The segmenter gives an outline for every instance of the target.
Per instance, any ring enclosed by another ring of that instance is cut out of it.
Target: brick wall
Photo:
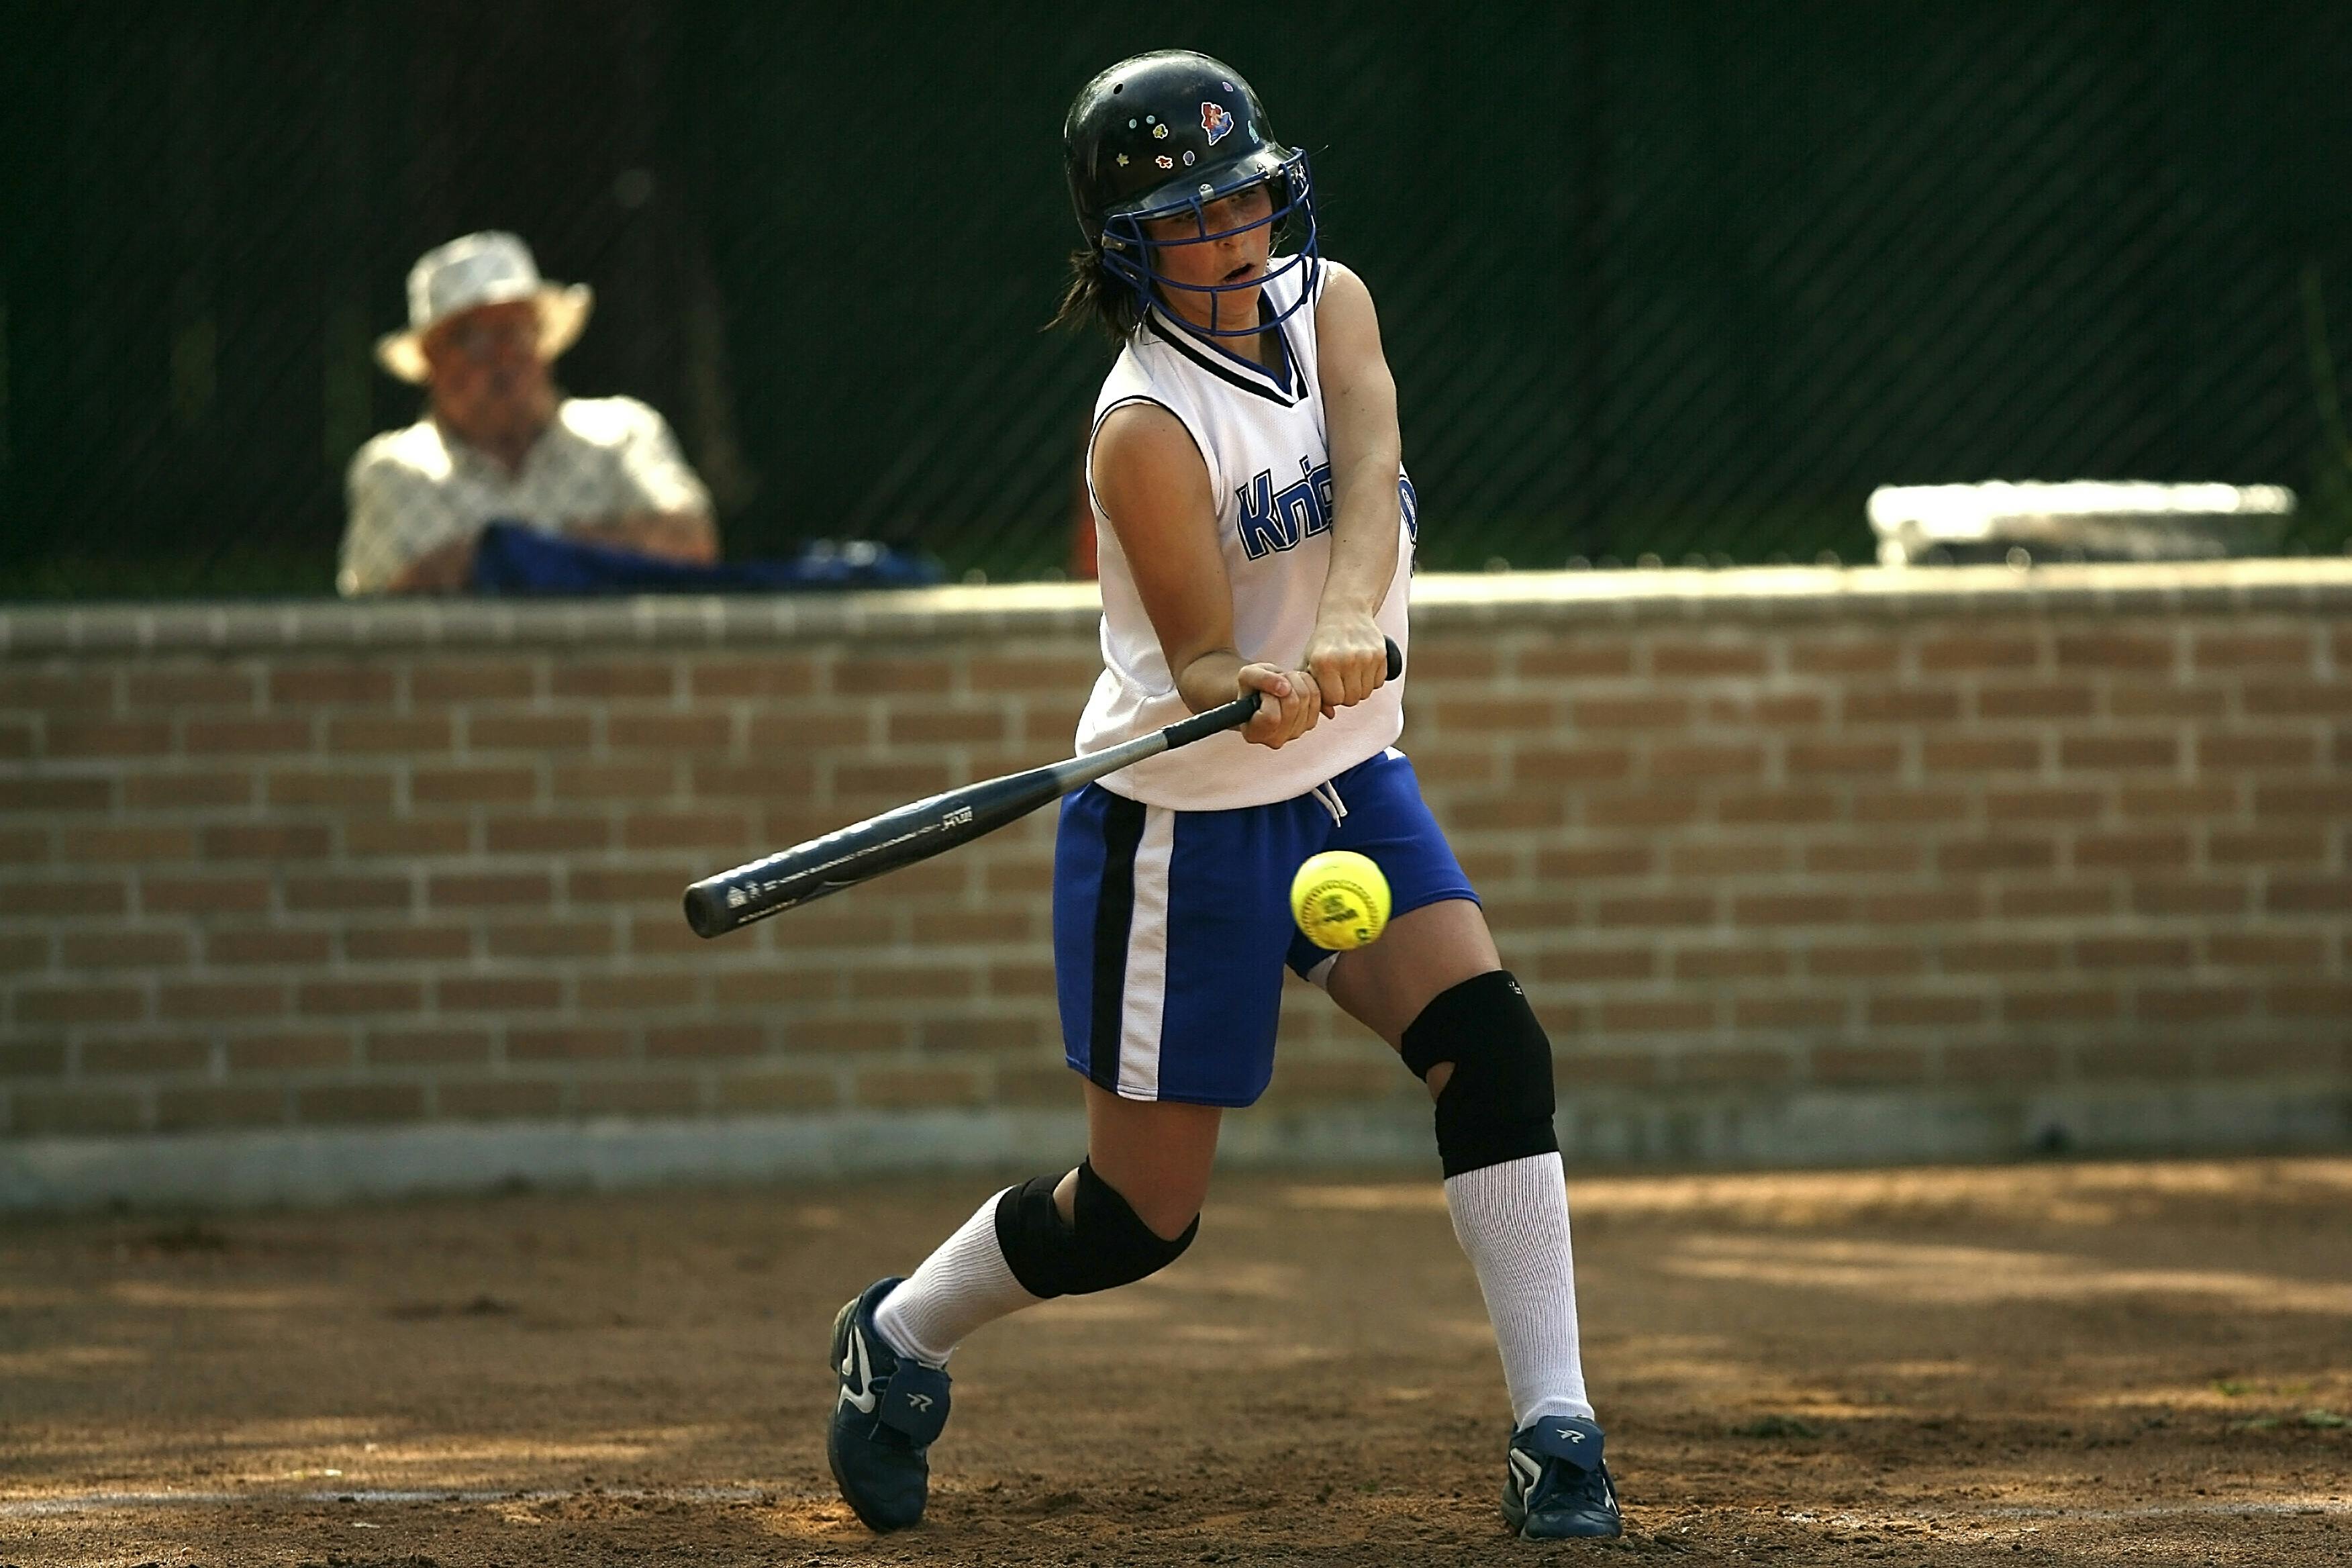
[[[0,1131],[23,1150],[234,1131],[950,1112],[1070,1106],[1076,1089],[1059,1063],[1048,946],[1050,815],[869,888],[709,943],[688,932],[677,900],[689,879],[955,783],[1061,756],[1095,660],[1085,591],[1029,588],[851,600],[0,611]],[[1423,580],[1405,742],[1559,1047],[1570,1145],[1593,1155],[1810,1151],[1690,1134],[1811,1105],[1813,1122],[1983,1111],[2030,1142],[2026,1107],[2163,1102],[2159,1139],[2344,1135],[2351,1017],[2352,566],[2278,563],[2040,572],[1627,574]],[[1289,996],[1274,1111],[1423,1115],[1416,1087],[1377,1046],[1303,988]]]

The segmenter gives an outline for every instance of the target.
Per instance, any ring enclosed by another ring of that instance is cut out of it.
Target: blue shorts
[[[1261,806],[1197,813],[1149,806],[1091,784],[1063,802],[1056,842],[1054,930],[1060,1015],[1068,1065],[1123,1098],[1238,1107],[1255,1103],[1271,1079],[1285,962],[1305,977],[1336,955],[1312,945],[1295,927],[1287,893],[1298,864],[1319,850],[1348,849],[1367,855],[1381,868],[1392,891],[1391,918],[1436,901],[1476,897],[1421,795],[1412,763],[1393,749],[1344,772],[1318,792]]]

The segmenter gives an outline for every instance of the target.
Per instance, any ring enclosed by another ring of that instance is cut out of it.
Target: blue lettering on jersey
[[[1299,459],[1301,478],[1276,493],[1272,487],[1272,469],[1263,470],[1235,492],[1240,510],[1238,529],[1246,557],[1255,561],[1272,551],[1290,551],[1303,540],[1328,530],[1332,512],[1329,464],[1314,465],[1308,458]]]
[[[1257,561],[1272,551],[1288,552],[1303,540],[1328,531],[1336,510],[1330,464],[1317,466],[1304,457],[1299,461],[1301,478],[1277,493],[1272,488],[1272,469],[1262,470],[1235,492],[1239,507],[1238,530],[1246,557]],[[1410,538],[1417,542],[1418,503],[1411,479],[1399,474],[1400,515]]]
[[[1283,539],[1279,533],[1272,502],[1271,469],[1259,471],[1248,485],[1237,488],[1235,492],[1240,509],[1237,529],[1247,557],[1253,561],[1261,557],[1270,549],[1289,549],[1297,543],[1296,538]]]

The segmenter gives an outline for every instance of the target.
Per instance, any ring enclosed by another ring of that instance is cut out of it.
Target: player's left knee
[[[1000,1200],[994,1216],[999,1246],[1017,1282],[1031,1294],[1042,1299],[1101,1291],[1140,1279],[1170,1265],[1190,1247],[1198,1230],[1198,1216],[1173,1240],[1157,1235],[1139,1218],[1127,1200],[1095,1172],[1089,1161],[1079,1164],[1071,1220],[1063,1221],[1052,1196],[1062,1177],[1043,1175],[1007,1191]]]
[[[1426,1079],[1434,1067],[1450,1062],[1454,1068],[1436,1100],[1436,1134],[1444,1172],[1447,1177],[1533,1155],[1558,1152],[1550,1042],[1514,976],[1498,969],[1458,984],[1432,1000],[1403,1032],[1402,1055],[1415,1075]]]

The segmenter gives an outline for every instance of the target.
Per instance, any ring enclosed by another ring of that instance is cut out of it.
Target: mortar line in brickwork
[[[1097,604],[1090,584],[962,587],[853,594],[824,600],[730,599],[628,600],[590,605],[320,603],[255,614],[213,606],[177,608],[26,606],[0,610],[0,657],[84,651],[323,647],[370,649],[499,646],[720,646],[847,637],[862,640],[1080,630],[1091,622]],[[1735,568],[1724,570],[1424,575],[1416,581],[1416,609],[1433,625],[1606,616],[1614,621],[1893,619],[1906,621],[2022,614],[2176,614],[2200,609],[2337,613],[2352,610],[2352,560],[2286,558],[2183,563],[1911,569]]]

